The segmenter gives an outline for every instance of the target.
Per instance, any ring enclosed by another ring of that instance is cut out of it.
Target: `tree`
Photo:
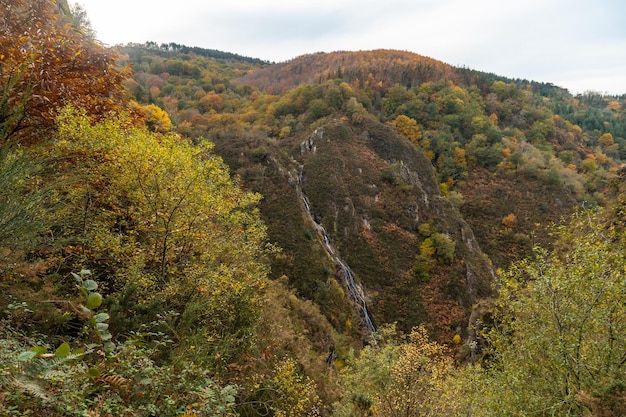
[[[455,401],[446,394],[445,379],[454,367],[445,347],[431,340],[423,327],[416,327],[407,337],[397,333],[392,325],[380,330],[376,336],[379,342],[366,347],[360,352],[359,356],[350,361],[341,374],[345,390],[342,401],[336,406],[336,416],[399,416],[416,417],[438,415],[452,415],[456,406]]]
[[[70,7],[70,15],[74,23],[74,26],[90,39],[95,40],[96,36],[96,33],[92,26],[86,10],[83,5],[77,3],[73,3]],[[67,3],[67,0],[63,0],[57,4]]]
[[[44,192],[38,189],[35,178],[35,174],[39,168],[36,162],[32,161],[24,150],[10,150],[8,146],[0,147],[0,247],[26,247],[33,242],[44,228]]]
[[[294,417],[299,416],[316,417],[320,416],[321,401],[317,395],[315,382],[298,372],[297,364],[293,359],[285,358],[276,366],[272,380],[273,387],[276,391],[277,397],[270,406],[276,417]]]
[[[175,134],[157,134],[140,127],[133,127],[131,121],[122,116],[112,116],[92,126],[89,117],[67,107],[58,118],[59,132],[54,151],[56,174],[68,182],[58,190],[60,203],[55,215],[59,221],[54,230],[71,246],[81,248],[75,261],[88,266],[106,266],[108,274],[99,278],[110,292],[132,287],[139,289],[144,301],[160,298],[166,300],[169,307],[181,313],[180,320],[186,323],[177,330],[179,338],[186,331],[191,339],[197,336],[205,341],[197,349],[220,349],[224,361],[232,354],[243,351],[250,342],[250,333],[256,317],[256,302],[264,285],[267,268],[264,261],[266,230],[255,207],[260,197],[256,194],[243,191],[231,178],[222,160],[212,153],[212,145],[206,142],[195,146]]]
[[[3,2],[2,26],[0,30],[0,141],[41,140],[40,132],[51,129],[56,114],[64,105],[71,104],[85,109],[95,117],[102,116],[112,110],[120,107],[125,101],[121,83],[128,75],[125,70],[118,69],[115,64],[116,54],[98,43],[72,25],[70,17],[63,14],[63,7],[57,8],[53,0],[8,0]]]
[[[391,117],[395,114],[398,107],[405,102],[409,101],[414,98],[414,94],[406,89],[406,88],[398,84],[396,84],[388,90],[383,100],[382,107],[383,107],[384,115],[387,117]]]
[[[603,217],[597,213],[581,212],[576,215],[571,225],[555,229],[556,250],[552,253],[537,248],[534,258],[516,263],[502,277],[499,304],[498,329],[489,335],[494,357],[488,372],[493,390],[487,402],[488,415],[509,416],[524,414],[540,415],[581,416],[593,409],[599,415],[623,415],[626,380],[624,369],[626,362],[626,283],[623,265],[626,261],[626,234],[613,226],[607,226]]]
[[[419,146],[419,142],[422,136],[421,128],[420,127],[415,120],[404,115],[399,115],[392,123],[400,134],[405,137],[412,142],[415,146]]]
[[[139,114],[143,119],[147,127],[154,132],[165,133],[170,132],[172,124],[168,114],[161,108],[153,104],[143,106],[134,101],[130,101],[130,106],[131,110]]]

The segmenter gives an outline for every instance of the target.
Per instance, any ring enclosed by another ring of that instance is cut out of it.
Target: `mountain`
[[[591,93],[574,97],[558,87],[458,68],[413,53],[387,50],[309,54],[278,65],[226,52],[174,44],[132,44],[115,51],[96,42],[83,10],[49,0],[10,0],[0,48],[7,65],[0,66],[0,304],[0,408],[10,413],[42,415],[165,415],[206,416],[521,415],[624,415],[624,352],[626,348],[624,188],[626,148],[625,98]]]
[[[300,56],[286,62],[269,66],[260,71],[254,71],[241,78],[241,82],[251,84],[264,91],[275,94],[284,94],[289,90],[304,84],[320,84],[326,81],[340,79],[350,83],[358,82],[362,87],[368,83],[383,83],[378,86],[388,88],[397,83],[410,88],[414,87],[426,81],[435,81],[443,79],[458,80],[459,73],[454,67],[437,60],[409,52],[394,50],[374,50],[372,51],[341,51],[329,53],[319,53]]]
[[[572,97],[567,91],[551,85],[503,77],[455,67],[410,52],[389,50],[308,54],[277,65],[229,56],[227,60],[164,46],[145,48],[134,45],[124,49],[136,71],[131,89],[139,101],[152,102],[166,109],[179,131],[192,137],[205,136],[215,143],[217,151],[247,187],[262,194],[261,210],[271,237],[284,251],[272,264],[273,277],[286,276],[301,297],[315,301],[336,328],[344,331],[353,327],[361,308],[349,305],[365,302],[376,323],[397,322],[403,330],[424,322],[444,339],[458,333],[466,335],[468,317],[476,300],[489,296],[494,267],[505,267],[512,261],[529,255],[534,244],[550,245],[550,236],[540,233],[546,225],[559,220],[578,206],[603,204],[604,182],[625,154],[624,114],[617,98]],[[337,259],[330,254],[324,239],[330,239],[332,250],[351,270],[364,291],[364,300],[350,296]],[[591,122],[605,126],[605,131],[580,128]]]
[[[452,202],[441,194],[430,162],[420,150],[388,126],[374,120],[368,120],[356,126],[345,120],[332,119],[284,139],[280,144],[267,146],[253,167],[240,168],[235,155],[245,154],[246,145],[235,149],[230,142],[220,143],[216,149],[235,170],[241,173],[247,185],[262,194],[261,211],[270,231],[270,236],[283,250],[283,257],[273,265],[273,274],[288,276],[300,295],[316,301],[338,329],[345,329],[345,320],[332,319],[343,315],[335,306],[345,304],[350,289],[335,253],[354,273],[367,295],[363,301],[352,295],[353,302],[365,301],[376,322],[397,321],[402,328],[409,329],[418,323],[430,323],[431,329],[445,333],[465,328],[470,307],[477,299],[491,294],[490,283],[493,272],[471,229]],[[433,252],[420,255],[420,246],[429,241]]]

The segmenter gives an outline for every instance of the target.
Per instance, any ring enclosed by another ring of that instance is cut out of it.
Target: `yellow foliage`
[[[435,250],[432,239],[430,238],[426,238],[422,243],[420,246],[420,254],[428,256],[434,256],[435,252]]]
[[[454,415],[455,403],[448,398],[449,386],[447,379],[453,370],[453,365],[446,348],[430,339],[424,327],[415,327],[408,337],[396,334],[394,327],[379,329],[378,345],[366,347],[357,358],[342,370],[343,381],[349,391],[343,397],[351,403],[344,407],[352,410],[343,412],[347,415],[371,415],[384,417],[399,416]]]
[[[620,110],[621,106],[621,105],[618,101],[614,100],[611,100],[607,105],[607,109],[611,110],[616,111]]]
[[[91,124],[89,118],[67,108],[59,117],[59,139],[54,148],[60,159],[77,161],[68,165],[67,175],[78,179],[62,193],[67,208],[57,214],[76,233],[84,245],[88,263],[95,259],[111,259],[112,274],[107,277],[116,288],[131,283],[143,292],[146,302],[155,297],[165,297],[172,306],[183,306],[192,299],[202,298],[204,307],[201,314],[220,324],[220,331],[228,330],[228,322],[234,324],[246,315],[245,323],[253,317],[256,300],[264,285],[267,267],[262,260],[266,250],[266,229],[255,206],[261,196],[243,191],[230,177],[228,170],[220,158],[212,153],[212,144],[204,143],[196,146],[174,134],[155,135],[144,128],[132,127],[131,121],[121,117],[113,117],[95,125]]]
[[[614,144],[614,139],[611,133],[605,133],[598,138],[598,142],[601,146],[605,148],[610,146]]]
[[[421,129],[415,120],[405,115],[399,115],[392,123],[396,129],[400,134],[408,139],[417,146],[419,145],[419,140],[421,139],[422,135]]]
[[[168,115],[164,110],[159,107],[152,104],[145,107],[146,112],[145,114],[145,118],[147,126],[154,131],[163,133],[168,132],[171,130],[172,123]]]
[[[293,359],[285,358],[276,368],[272,381],[278,394],[278,398],[271,406],[275,416],[285,417],[308,416],[315,417],[320,415],[321,402],[316,392],[316,384],[309,378],[300,374],[297,369],[297,364]]]
[[[595,155],[588,155],[586,159],[581,162],[581,168],[585,173],[589,173],[593,172],[597,170],[598,166]]]
[[[144,106],[134,101],[130,101],[130,106],[131,110],[140,115],[151,130],[155,132],[165,133],[171,131],[172,123],[166,111],[153,104]]]

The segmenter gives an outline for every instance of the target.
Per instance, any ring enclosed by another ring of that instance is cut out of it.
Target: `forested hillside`
[[[576,97],[556,86],[458,68],[410,52],[386,50],[310,54],[277,64],[228,52],[175,44],[130,44],[115,50],[98,44],[82,8],[50,0],[8,0],[0,36],[0,416],[164,416],[424,416],[620,416],[626,414],[625,214],[626,96],[610,97],[590,92]]]

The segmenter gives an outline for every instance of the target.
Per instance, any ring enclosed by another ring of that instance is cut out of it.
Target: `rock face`
[[[489,295],[493,272],[474,237],[474,233],[453,204],[441,194],[430,162],[422,152],[388,126],[369,119],[356,126],[344,120],[335,120],[287,139],[269,149],[262,176],[242,175],[249,185],[264,196],[261,209],[270,231],[270,237],[284,250],[273,266],[274,276],[286,275],[302,297],[315,300],[335,326],[343,330],[353,327],[368,331],[374,323],[396,322],[405,331],[422,322],[442,338],[466,328],[471,306],[479,299]],[[453,258],[444,259],[419,247],[433,234],[446,237],[454,246]],[[358,290],[351,289],[346,277],[346,267],[358,286]],[[427,274],[416,274],[416,264],[420,259]]]

